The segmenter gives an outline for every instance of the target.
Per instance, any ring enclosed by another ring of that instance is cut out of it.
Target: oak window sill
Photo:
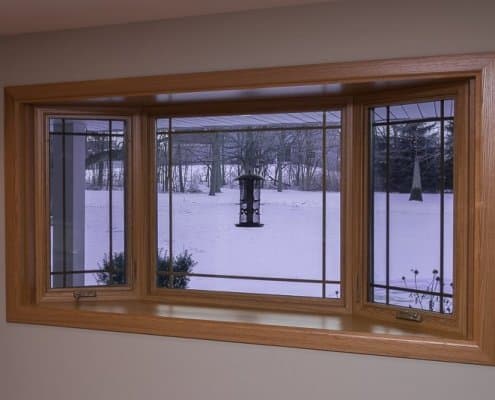
[[[24,306],[18,309],[14,317],[8,316],[9,322],[21,322],[78,328],[190,338],[324,350],[460,362],[489,363],[475,343],[454,333],[424,331],[419,324],[412,322],[385,323],[359,316],[345,315],[319,315],[251,310],[231,309],[163,304],[158,302],[134,300],[125,301],[103,301],[51,302],[34,305]]]

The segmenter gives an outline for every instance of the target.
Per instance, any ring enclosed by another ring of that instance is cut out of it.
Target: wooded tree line
[[[387,145],[387,132],[385,126],[374,127],[372,148],[373,158],[373,168],[374,190],[379,192],[389,190],[390,192],[407,193],[412,192],[412,188],[418,184],[418,178],[421,191],[427,193],[438,193],[441,187],[442,179],[445,191],[453,191],[453,121],[446,121],[444,132],[444,148],[442,160],[441,143],[441,126],[439,122],[427,123],[412,123],[395,125],[391,125],[389,141]],[[415,163],[416,165],[416,183],[412,184],[415,173]],[[387,147],[388,149],[388,163],[387,160]]]
[[[166,133],[158,133],[156,161],[158,191],[167,192],[170,178],[173,192],[200,191],[202,185],[206,185],[210,195],[220,192],[223,185],[233,185],[235,178],[248,172],[263,176],[264,187],[281,191],[288,188],[302,190],[323,190],[322,130],[317,128],[313,130],[288,130],[269,132],[250,130],[239,132],[177,134],[172,137],[172,162],[170,171],[168,163],[170,142]],[[444,132],[444,153],[442,162],[440,123],[415,123],[391,125],[388,146],[385,126],[375,127],[373,137],[373,171],[375,191],[384,191],[388,188],[391,192],[406,193],[411,192],[416,162],[422,192],[435,193],[439,191],[441,180],[444,175],[444,187],[447,192],[453,190],[453,121],[446,121]],[[113,188],[123,187],[125,151],[123,137],[113,137],[111,154],[108,135],[86,136],[86,186],[91,189],[108,190],[111,175]],[[327,129],[326,190],[338,191],[340,187],[340,129]]]
[[[321,129],[285,130],[270,132],[251,130],[237,132],[172,134],[171,168],[168,168],[170,143],[165,133],[158,133],[157,138],[157,151],[156,160],[158,191],[167,192],[170,183],[173,191],[183,192],[188,191],[192,192],[199,191],[201,185],[207,185],[210,196],[220,192],[223,185],[232,185],[238,176],[249,173],[257,174],[264,178],[264,187],[281,191],[288,188],[302,190],[322,190],[323,186],[323,142]],[[336,191],[340,189],[340,130],[335,129],[327,131],[327,158],[326,189]]]

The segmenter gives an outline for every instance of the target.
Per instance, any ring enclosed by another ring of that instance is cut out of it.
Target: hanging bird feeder
[[[248,173],[248,174],[240,176],[235,180],[239,181],[240,197],[240,204],[239,223],[235,225],[238,227],[261,227],[264,225],[260,223],[260,199],[261,185],[264,179],[260,176]]]

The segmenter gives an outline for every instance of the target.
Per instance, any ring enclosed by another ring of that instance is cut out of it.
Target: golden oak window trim
[[[56,166],[50,165],[52,136],[60,136],[65,134],[63,129],[53,133],[50,128],[50,124],[59,121],[81,121],[85,120],[104,121],[124,121],[127,127],[125,135],[126,148],[131,149],[132,135],[132,115],[119,111],[111,114],[104,110],[93,110],[89,113],[81,110],[64,109],[48,107],[44,108],[35,108],[35,120],[34,127],[37,134],[32,138],[35,143],[36,153],[34,162],[37,175],[34,185],[36,199],[43,199],[35,202],[37,219],[36,223],[37,234],[40,239],[36,241],[36,255],[37,297],[38,301],[55,301],[79,299],[93,296],[81,296],[81,292],[90,291],[94,292],[95,297],[104,298],[128,298],[135,295],[135,275],[133,257],[133,246],[129,245],[134,241],[135,235],[133,225],[129,223],[130,210],[134,202],[133,171],[125,171],[125,177],[127,184],[123,192],[126,210],[124,217],[125,234],[127,238],[124,244],[129,266],[126,269],[127,278],[124,284],[108,288],[102,291],[88,286],[54,287],[52,280],[54,275],[52,270],[55,251],[50,249],[55,240],[53,233],[52,218],[47,216],[53,214],[50,209],[53,205],[50,199],[51,181],[51,172]],[[132,164],[134,158],[133,151],[125,151],[126,163]],[[80,266],[70,273],[78,275]],[[82,136],[76,133],[70,135],[75,137]],[[83,135],[91,138],[91,133],[87,133]],[[86,274],[86,268],[82,268],[82,273]]]
[[[475,150],[475,132],[469,128],[469,119],[474,116],[469,114],[468,107],[474,100],[473,96],[469,97],[468,93],[473,84],[473,79],[467,83],[460,83],[451,87],[440,88],[436,96],[427,90],[402,94],[398,93],[383,96],[377,95],[369,95],[362,99],[362,111],[366,116],[373,107],[399,106],[405,103],[427,102],[446,100],[450,99],[455,101],[454,113],[455,125],[454,170],[455,205],[454,214],[455,227],[453,236],[457,245],[453,244],[453,258],[454,262],[453,275],[456,287],[453,293],[454,304],[458,306],[451,315],[446,314],[442,315],[427,310],[419,310],[419,318],[424,326],[440,326],[449,331],[457,331],[469,336],[472,316],[472,309],[468,309],[468,298],[472,292],[468,277],[474,273],[473,267],[474,263],[472,244],[469,244],[469,238],[472,233],[473,220],[469,218],[467,211],[475,207],[468,194],[474,190],[472,186],[474,174],[471,163],[476,157]],[[357,289],[359,299],[357,303],[356,312],[364,315],[383,320],[400,318],[399,311],[369,300],[370,293],[367,283],[363,282]],[[363,224],[367,226],[370,211],[369,204],[369,171],[363,169],[362,173],[365,178],[362,189],[363,201],[365,210]],[[361,227],[363,236],[364,249],[362,254],[369,254],[369,243],[371,232]],[[355,157],[364,157],[366,166],[370,162],[368,158],[370,153],[369,142],[365,141],[362,145],[362,154]],[[362,261],[361,276],[367,277],[370,259],[365,257]],[[366,133],[363,137],[370,137],[370,123],[362,128]]]
[[[473,246],[470,268],[476,271],[476,275],[470,274],[466,280],[469,284],[465,307],[469,318],[464,323],[469,329],[460,329],[467,339],[460,342],[446,338],[439,341],[396,337],[391,338],[379,333],[371,333],[364,338],[349,332],[328,331],[323,336],[318,330],[310,329],[304,331],[310,337],[306,343],[301,342],[301,331],[289,328],[288,340],[273,336],[264,340],[259,337],[262,332],[270,332],[272,328],[248,323],[244,332],[225,334],[223,340],[314,348],[342,351],[347,350],[335,344],[338,337],[349,339],[347,351],[397,356],[494,364],[495,360],[495,345],[489,341],[495,327],[495,318],[487,311],[494,298],[495,277],[488,267],[494,250],[488,245],[491,230],[495,228],[495,213],[488,207],[483,207],[495,194],[490,186],[482,184],[494,174],[490,167],[490,154],[484,157],[479,155],[491,148],[493,139],[489,133],[495,129],[493,84],[495,80],[495,64],[493,55],[467,55],[462,56],[354,63],[345,64],[346,70],[342,71],[342,64],[259,70],[250,75],[243,71],[190,75],[155,78],[154,89],[146,93],[172,90],[178,91],[191,89],[192,81],[197,85],[195,89],[255,86],[278,86],[294,82],[294,71],[305,78],[298,83],[366,81],[396,79],[438,78],[443,77],[455,78],[468,77],[472,79],[469,89],[471,102],[465,105],[473,116],[464,123],[471,129],[472,155],[469,159],[469,169],[476,180],[468,184],[474,189],[469,195],[471,207],[463,210],[469,220],[469,246]],[[29,168],[35,154],[28,131],[32,132],[36,121],[33,105],[43,103],[45,107],[60,101],[61,96],[68,98],[94,97],[106,93],[122,93],[122,84],[126,84],[127,96],[142,94],[149,90],[152,78],[131,78],[124,80],[94,82],[83,90],[76,83],[31,86],[6,89],[6,158],[7,274],[7,320],[94,328],[158,334],[221,339],[221,333],[209,335],[203,331],[195,335],[173,328],[174,319],[167,316],[153,317],[143,312],[138,319],[143,326],[133,326],[126,315],[103,311],[100,315],[112,315],[112,321],[98,326],[85,320],[90,314],[78,310],[55,311],[39,304],[40,291],[38,277],[32,267],[38,266],[33,244],[41,226],[36,224],[36,235],[29,230],[29,219],[39,215],[28,204],[34,193],[27,183],[36,179],[38,171]],[[144,251],[146,225],[144,216],[142,224],[134,227],[138,231],[135,248],[136,255],[132,260],[130,268],[136,271],[136,280],[132,292],[134,298],[153,300],[149,295],[151,278],[143,260],[150,259],[150,254]],[[345,265],[353,265],[353,276],[345,279],[346,288],[354,287],[354,283],[362,280],[357,267],[363,264],[363,254],[352,254],[348,239],[359,237],[347,230],[343,233],[346,258]],[[147,137],[139,135],[135,149],[136,163],[146,169]],[[363,122],[363,113],[358,103],[350,106],[352,132]],[[131,112],[133,126],[144,131],[151,125],[145,114],[139,117],[139,112]],[[346,312],[366,298],[357,294],[364,287],[358,284],[354,299],[349,303],[346,296]],[[210,321],[188,321],[188,327],[208,326],[213,329],[221,323]],[[147,202],[142,192],[133,194],[131,202]],[[402,350],[386,348],[386,343],[399,343],[407,347]],[[345,151],[359,150],[354,136]],[[353,205],[364,211],[362,201],[353,196]],[[455,349],[454,354],[442,357],[440,350]],[[358,216],[354,216],[347,226],[359,226]],[[255,304],[258,299],[247,295],[248,303]],[[198,304],[208,305],[208,301],[198,297]],[[143,188],[149,189],[149,182],[143,182]],[[139,89],[140,85],[148,85],[146,89]],[[179,300],[170,298],[171,304]],[[220,84],[223,75],[227,80]],[[163,328],[153,329],[154,324]],[[358,312],[363,315],[364,307]],[[373,318],[381,318],[377,313]]]

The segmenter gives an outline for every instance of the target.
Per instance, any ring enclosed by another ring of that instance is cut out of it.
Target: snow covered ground
[[[306,279],[322,279],[322,193],[286,190],[280,193],[275,190],[262,190],[262,228],[239,228],[234,225],[238,220],[239,190],[225,187],[215,196],[208,196],[206,189],[203,193],[173,193],[174,255],[187,250],[198,264],[194,268],[195,273]],[[431,278],[433,269],[439,269],[440,249],[439,195],[424,194],[424,202],[409,202],[407,194],[391,194],[390,245],[391,284],[403,287],[402,275],[407,278],[407,283],[411,286],[413,277],[411,269],[419,269],[418,288],[424,289]],[[87,190],[86,195],[86,219],[85,268],[90,269],[100,265],[104,255],[108,253],[108,192]],[[295,283],[192,277],[188,288],[197,289],[312,296],[320,297],[322,292],[321,283]],[[327,196],[327,225],[326,270],[328,280],[338,280],[340,265],[340,194],[329,192]],[[385,283],[385,195],[379,192],[375,197],[375,283]],[[452,278],[452,195],[445,194],[445,279],[449,285]],[[113,250],[123,251],[123,192],[115,190],[113,210]],[[168,194],[161,192],[158,196],[158,246],[165,251],[168,247]],[[410,300],[407,293],[394,292],[390,294],[396,302],[407,305]],[[335,297],[338,285],[328,285],[327,296]],[[94,284],[94,277],[88,276],[85,284]],[[384,294],[377,290],[378,299]]]
[[[390,278],[394,285],[401,282],[401,276],[412,277],[411,269],[418,269],[420,273],[418,277],[422,279],[431,278],[432,271],[440,268],[440,194],[423,194],[423,202],[409,201],[409,194],[391,194],[390,199]],[[376,193],[375,198],[374,230],[375,244],[374,249],[375,267],[375,283],[385,283],[386,231],[386,197],[384,193]],[[453,194],[445,194],[444,245],[444,258],[445,278],[447,283],[451,283],[453,263]]]
[[[322,193],[287,190],[280,193],[275,190],[263,190],[261,197],[261,220],[264,226],[260,228],[241,228],[234,226],[238,222],[239,208],[239,189],[223,188],[221,193],[211,197],[204,193],[189,194],[174,193],[173,200],[174,253],[178,254],[186,250],[192,253],[194,258],[198,263],[193,270],[197,273],[319,280],[322,276]],[[190,283],[190,288],[199,289],[320,296],[322,292],[321,283],[292,283],[193,277]],[[330,240],[328,248],[327,279],[338,280],[340,264],[340,232],[338,216],[340,197],[338,193],[328,193],[330,199],[328,208],[331,222],[328,227]],[[159,225],[158,234],[159,246],[165,249],[168,245],[168,225],[166,221],[167,207],[166,195],[159,194]]]

